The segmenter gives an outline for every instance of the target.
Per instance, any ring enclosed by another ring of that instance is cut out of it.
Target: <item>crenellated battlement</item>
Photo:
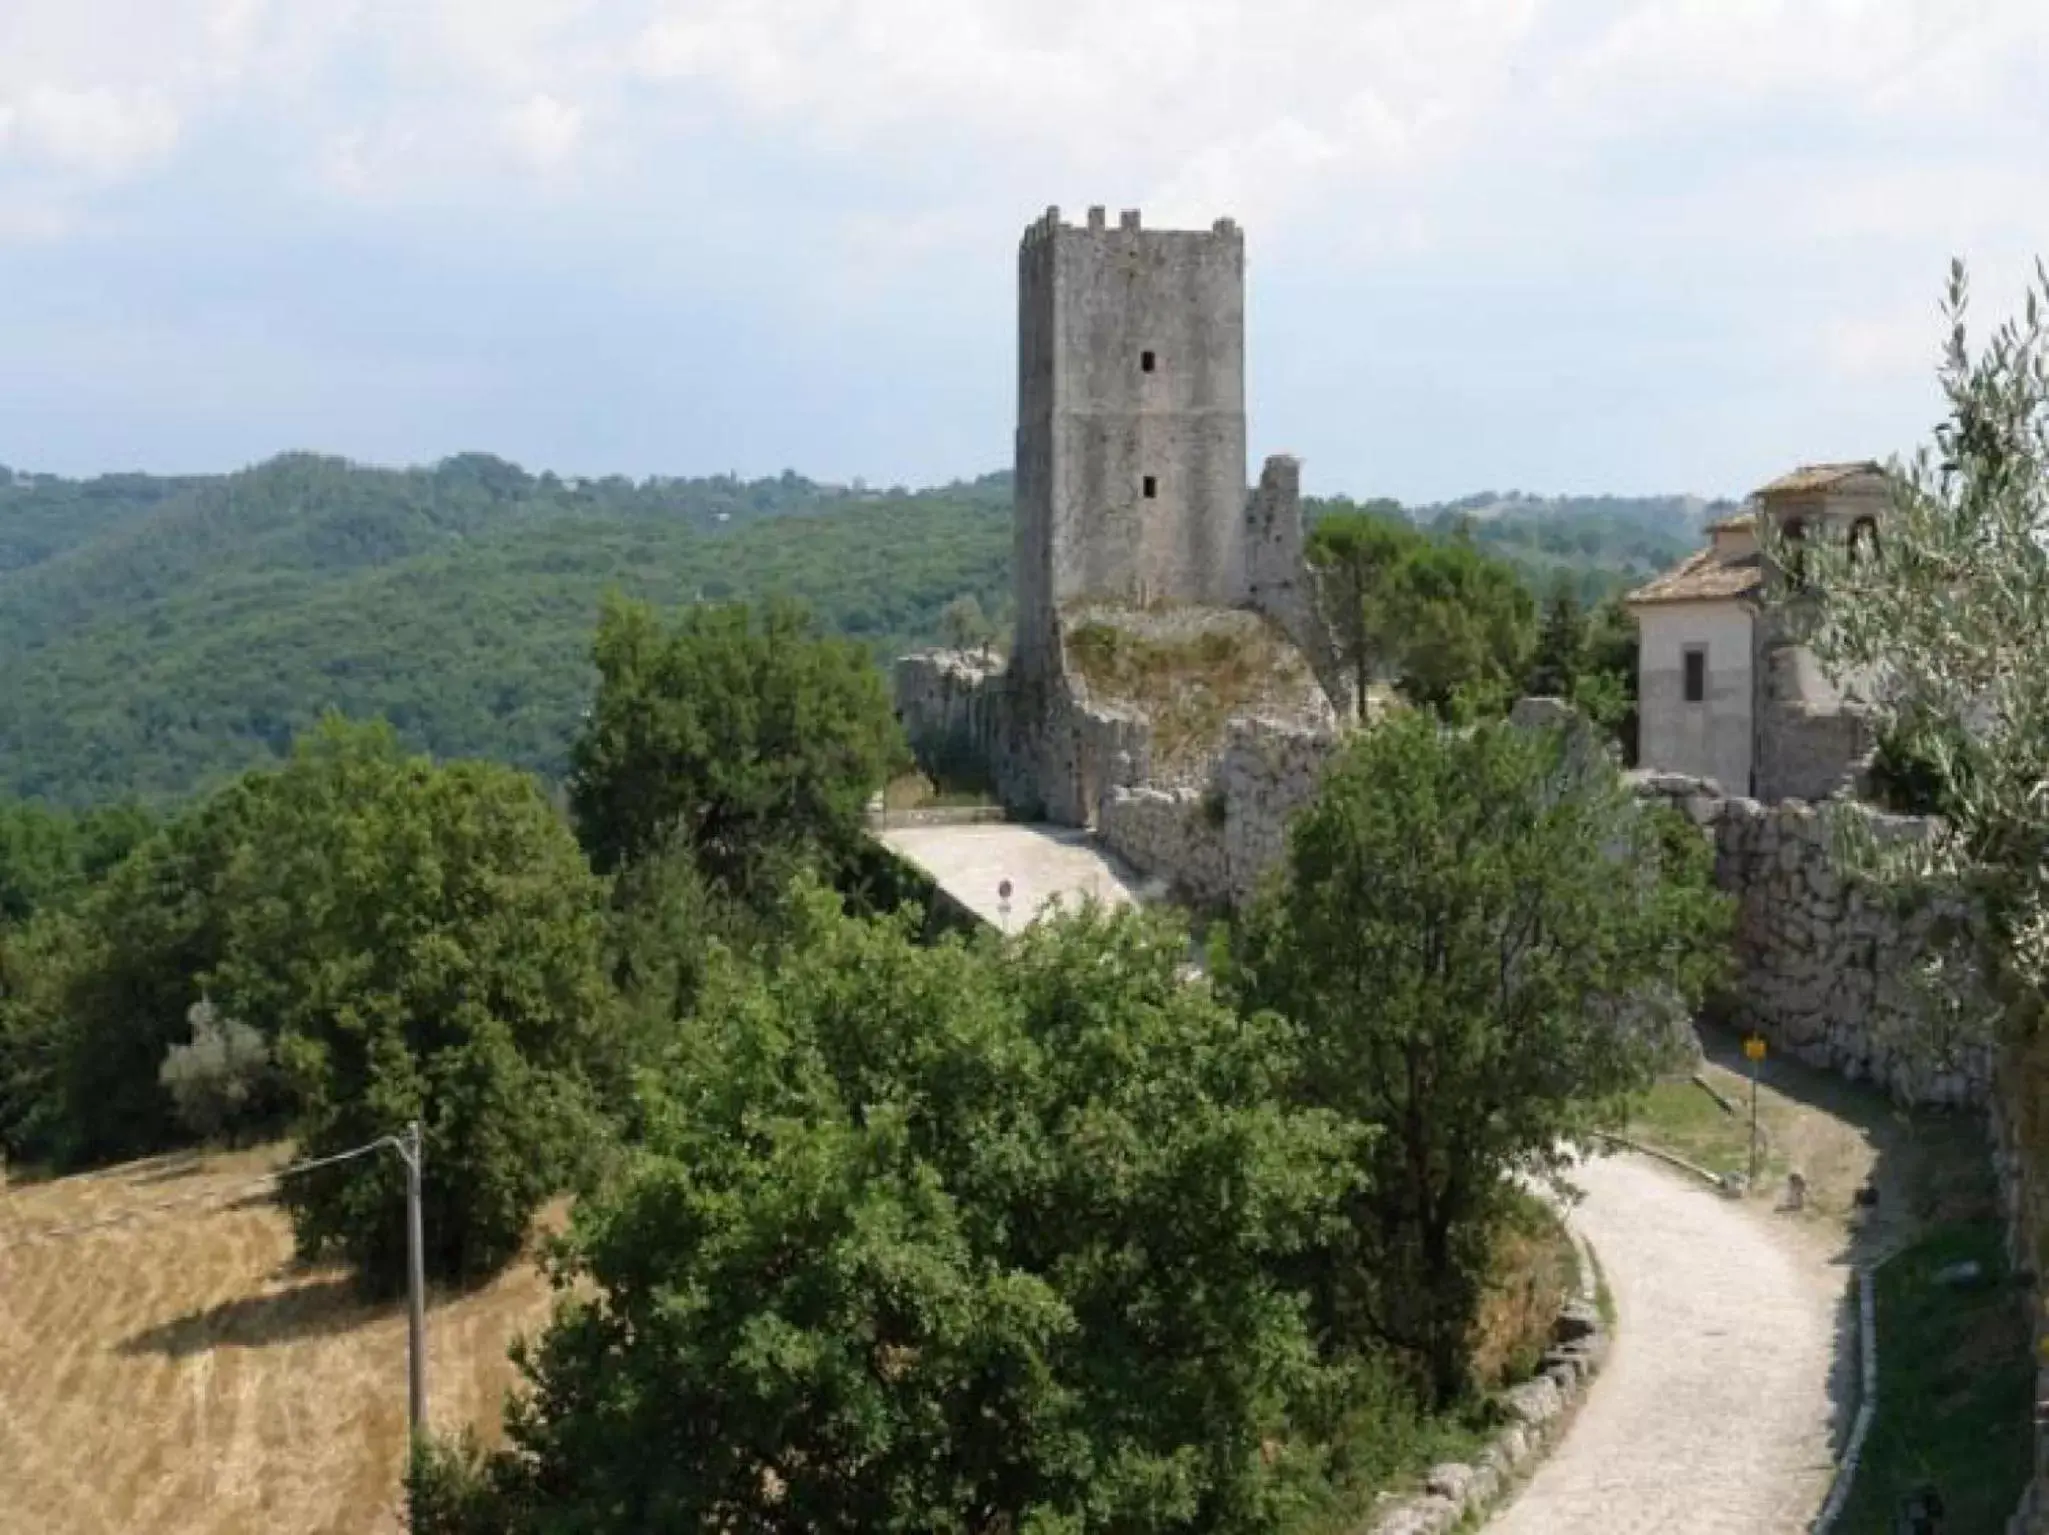
[[[1094,205],[1087,209],[1084,222],[1077,224],[1064,222],[1058,205],[1052,205],[1025,227],[1020,246],[1030,249],[1048,242],[1060,233],[1117,236],[1155,234],[1179,236],[1206,235],[1242,244],[1242,232],[1234,219],[1225,216],[1216,219],[1208,231],[1173,229],[1148,230],[1143,224],[1140,209],[1121,209],[1115,229],[1109,226],[1106,206]]]

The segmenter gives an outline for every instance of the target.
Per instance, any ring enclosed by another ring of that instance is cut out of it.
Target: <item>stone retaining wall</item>
[[[1804,1062],[1878,1084],[1903,1103],[1984,1106],[1993,1069],[1983,1049],[1962,1048],[1931,1062],[1917,1046],[1909,969],[1932,918],[1902,915],[1842,868],[1826,811],[1798,800],[1771,804],[1723,794],[1713,781],[1667,774],[1630,774],[1638,796],[1682,809],[1715,844],[1717,884],[1738,900],[1734,972],[1723,1003],[1730,1020]],[[1235,721],[1207,788],[1114,787],[1099,807],[1098,833],[1113,851],[1142,872],[1162,879],[1196,906],[1217,907],[1242,904],[1284,854],[1287,824],[1312,797],[1341,736],[1264,721]],[[1935,823],[1845,803],[1880,838],[1926,837]],[[1542,700],[1526,700],[1516,719],[1530,725],[1554,723]]]
[[[1468,1520],[1480,1520],[1516,1483],[1516,1479],[1555,1439],[1608,1355],[1610,1337],[1598,1309],[1597,1274],[1586,1244],[1574,1235],[1579,1295],[1564,1307],[1554,1328],[1552,1345],[1542,1358],[1537,1376],[1503,1393],[1502,1404],[1509,1421],[1474,1463],[1444,1463],[1429,1469],[1422,1492],[1403,1497],[1387,1497],[1374,1511],[1363,1535],[1445,1535]]]
[[[1879,840],[1925,838],[1936,828],[1929,818],[1890,815],[1850,801],[1826,808],[1795,800],[1772,804],[1720,794],[1712,781],[1652,773],[1635,775],[1639,794],[1681,807],[1714,840],[1717,884],[1738,900],[1735,970],[1722,1005],[1732,1025],[1761,1034],[1795,1059],[1883,1087],[1902,1103],[1983,1107],[1992,1081],[1992,1057],[1982,1048],[1958,1048],[1931,1059],[1917,1023],[1910,971],[1933,919],[1929,913],[1906,916],[1844,869],[1835,849],[1831,812],[1854,816]]]
[[[1165,880],[1183,900],[1202,908],[1231,907],[1249,900],[1262,877],[1283,859],[1288,822],[1312,797],[1339,738],[1332,733],[1269,720],[1233,720],[1207,786],[1199,788],[1114,787],[1098,806],[1097,833],[1109,848],[1139,871]]]
[[[2049,1402],[2049,1326],[2040,1280],[2044,1235],[2049,1232],[2049,1195],[2027,1149],[2049,1143],[2049,1098],[2038,1085],[2045,1081],[2045,1063],[2030,1052],[2018,1050],[2001,1062],[1997,1089],[1990,1095],[1988,1127],[2007,1237],[2007,1258],[2012,1272],[2037,1276],[2030,1290],[2030,1338],[2036,1365],[2035,1402]],[[2049,1530],[2049,1426],[2038,1411],[2034,1436],[2033,1477],[2006,1526],[2007,1535],[2042,1535]]]

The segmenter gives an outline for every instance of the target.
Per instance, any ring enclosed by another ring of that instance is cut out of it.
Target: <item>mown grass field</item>
[[[285,1216],[248,1182],[283,1159],[283,1147],[223,1155],[166,1157],[52,1182],[10,1186],[0,1203],[0,1535],[385,1535],[402,1529],[399,1481],[405,1450],[405,1322],[403,1306],[361,1304],[341,1271],[297,1269]],[[543,1322],[550,1297],[538,1270],[526,1262],[475,1294],[436,1297],[428,1318],[431,1415],[438,1428],[472,1421],[490,1438],[515,1373],[505,1353],[513,1335]],[[65,1240],[35,1237],[43,1229],[175,1197],[193,1203]]]

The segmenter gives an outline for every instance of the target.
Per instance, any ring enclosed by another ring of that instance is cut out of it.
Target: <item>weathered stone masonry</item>
[[[1757,1030],[1786,1054],[1857,1080],[1871,1080],[1905,1103],[1981,1106],[1991,1079],[1991,1060],[1983,1049],[1962,1050],[1953,1060],[1930,1063],[1911,1045],[1914,1002],[1905,967],[1920,949],[1930,918],[1903,916],[1841,869],[1824,809],[1797,800],[1771,804],[1723,795],[1711,781],[1661,774],[1633,774],[1638,795],[1683,809],[1714,842],[1717,884],[1738,901],[1734,975],[1726,999],[1738,1027]],[[1284,852],[1287,822],[1312,798],[1339,736],[1251,720],[1235,722],[1209,784],[1189,789],[1116,788],[1103,803],[1097,834],[1122,858],[1200,906],[1226,906],[1244,902]],[[1848,804],[1880,837],[1926,837],[1933,823]],[[1534,724],[1549,717],[1525,706],[1518,717]]]
[[[1098,207],[1081,227],[1063,224],[1055,208],[1027,228],[1019,250],[1015,551],[1018,622],[1011,658],[1001,669],[978,657],[928,651],[896,665],[897,711],[920,758],[979,761],[1012,811],[1069,825],[1095,826],[1111,795],[1146,784],[1164,788],[1206,778],[1226,743],[1212,731],[1160,762],[1143,714],[1090,697],[1068,656],[1069,630],[1086,619],[1132,630],[1196,628],[1227,613],[1262,615],[1302,655],[1318,684],[1339,698],[1343,684],[1320,618],[1313,573],[1304,565],[1298,465],[1289,457],[1271,459],[1249,498],[1245,482],[1243,235],[1229,218],[1206,230],[1145,230],[1131,211],[1112,229]],[[1296,724],[1328,722],[1328,699],[1295,699]],[[1281,698],[1261,706],[1285,713]]]
[[[1927,912],[1906,916],[1844,869],[1834,847],[1830,810],[1857,817],[1881,840],[1926,838],[1936,829],[1928,818],[1892,815],[1852,801],[1828,808],[1793,799],[1773,804],[1721,795],[1712,782],[1673,775],[1640,774],[1639,793],[1675,804],[1708,832],[1715,844],[1717,884],[1737,899],[1736,974],[1726,997],[1730,1023],[1758,1033],[1798,1060],[1881,1086],[1904,1104],[1983,1106],[1991,1079],[1991,1058],[1982,1048],[1959,1051],[1953,1059],[1932,1061],[1916,1046],[1915,1005],[1907,968],[1922,950],[1932,918]]]

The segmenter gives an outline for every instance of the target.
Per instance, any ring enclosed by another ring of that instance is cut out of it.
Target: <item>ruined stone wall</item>
[[[1017,728],[1013,686],[1000,661],[975,653],[928,649],[898,658],[893,668],[892,683],[896,714],[919,765],[940,777],[981,775],[1005,805],[1023,809],[1036,793],[1037,765],[1032,737]]]
[[[2049,1235],[2049,1189],[2040,1175],[2041,1149],[2049,1143],[2049,1046],[2039,1040],[2028,1046],[2011,1046],[1999,1065],[1995,1089],[1990,1098],[1988,1127],[2006,1231],[2007,1260],[2013,1273],[2033,1276],[2029,1314],[2033,1357],[2036,1361],[2035,1401],[2049,1401],[2049,1307],[2045,1307],[2041,1278],[2048,1255],[2044,1245]],[[2007,1535],[2040,1535],[2049,1528],[2049,1425],[2038,1418],[2034,1433],[2033,1475],[2006,1526]]]
[[[1334,731],[1256,718],[1233,721],[1208,783],[1200,787],[1118,789],[1107,795],[1101,807],[1097,834],[1116,854],[1142,872],[1163,880],[1188,902],[1208,909],[1238,906],[1251,898],[1265,874],[1283,860],[1288,823],[1315,795],[1325,767],[1342,740]]]
[[[1905,1103],[1983,1106],[1989,1091],[1993,1062],[1983,1049],[1963,1048],[1928,1059],[1908,971],[1924,942],[1932,916],[1901,914],[1842,867],[1825,810],[1797,800],[1768,805],[1745,797],[1723,797],[1703,780],[1657,773],[1638,775],[1638,793],[1678,805],[1715,841],[1717,884],[1738,900],[1734,974],[1723,1004],[1733,1025],[1761,1033],[1782,1051],[1851,1079],[1873,1081]],[[1927,818],[1889,815],[1862,805],[1845,805],[1882,839],[1926,837],[1935,827]]]
[[[1817,801],[1830,798],[1854,780],[1875,743],[1868,719],[1826,676],[1813,652],[1793,639],[1790,619],[1782,609],[1763,609],[1753,619],[1755,692],[1753,738],[1755,772],[1754,797],[1769,802],[1791,799]]]
[[[1639,796],[1684,810],[1715,844],[1717,883],[1738,901],[1733,975],[1724,1003],[1733,1025],[1756,1031],[1802,1061],[1877,1084],[1906,1103],[1981,1106],[1987,1099],[1993,1064],[1983,1049],[1961,1048],[1930,1061],[1923,1045],[1907,968],[1920,950],[1931,916],[1903,916],[1842,869],[1824,812],[1804,803],[1767,804],[1721,794],[1711,781],[1650,772],[1631,776]],[[1235,723],[1209,783],[1202,787],[1112,789],[1102,804],[1097,833],[1115,853],[1200,906],[1219,907],[1243,904],[1285,854],[1287,825],[1313,795],[1342,736],[1249,719]],[[1863,816],[1880,837],[1926,836],[1934,823],[1857,806],[1848,812]],[[1517,719],[1527,725],[1557,723],[1550,713],[1525,704]]]
[[[1757,741],[1757,790],[1762,800],[1826,800],[1853,782],[1874,746],[1874,737],[1864,716],[1853,709],[1815,706],[1789,701],[1767,700],[1760,705]]]
[[[1060,672],[1021,677],[994,660],[974,653],[928,650],[898,658],[892,680],[897,715],[919,764],[940,777],[969,767],[986,780],[1004,806],[1018,817],[1075,826],[1093,825],[1100,802],[1113,788],[1146,782],[1152,770],[1149,727],[1143,718],[1112,708],[1090,705]]]
[[[1275,621],[1302,653],[1339,717],[1350,718],[1356,713],[1351,679],[1342,665],[1325,616],[1327,609],[1315,571],[1307,564],[1299,485],[1300,462],[1291,456],[1279,455],[1267,458],[1259,484],[1247,501],[1244,520],[1245,603]]]

